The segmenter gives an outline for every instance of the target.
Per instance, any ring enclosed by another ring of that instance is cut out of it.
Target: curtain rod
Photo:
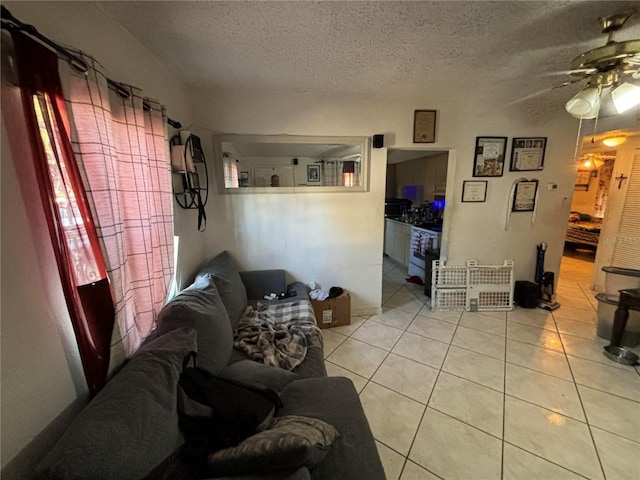
[[[73,54],[63,47],[54,42],[39,32],[33,25],[25,24],[12,15],[6,7],[2,4],[1,11],[2,28],[21,31],[37,39],[62,55],[76,72],[84,74],[88,74],[89,68],[84,60]],[[108,85],[118,93],[121,97],[127,99],[131,97],[130,92],[119,83],[107,78]],[[167,123],[174,128],[178,129],[182,127],[181,123],[172,119],[167,116]],[[147,111],[152,110],[148,102],[143,101],[143,108]]]

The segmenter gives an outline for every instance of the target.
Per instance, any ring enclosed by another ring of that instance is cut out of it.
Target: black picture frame
[[[313,183],[318,182],[320,182],[320,166],[318,165],[308,165],[307,168],[307,182]]]
[[[524,180],[516,183],[514,192],[512,208],[512,212],[523,212],[534,211],[538,188],[538,182],[537,178],[532,180]]]
[[[414,117],[413,143],[435,143],[436,139],[436,128],[437,110],[414,110]]]
[[[474,153],[474,158],[473,177],[501,177],[504,173],[504,161],[508,137],[487,136],[476,137],[476,143]]]
[[[543,170],[545,154],[547,142],[547,137],[514,137],[512,141],[512,145],[510,163],[510,171],[534,171]]]
[[[462,197],[461,202],[478,203],[485,202],[486,198],[488,181],[484,180],[480,180],[476,181],[463,181]]]

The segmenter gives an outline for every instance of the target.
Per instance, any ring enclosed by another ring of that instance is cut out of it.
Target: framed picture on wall
[[[546,137],[529,137],[527,138],[514,138],[512,142],[512,146],[510,166],[510,171],[527,171],[542,170],[543,168],[547,139]]]
[[[436,110],[414,110],[414,128],[413,143],[435,143],[436,123]]]
[[[512,212],[521,212],[534,211],[538,185],[538,180],[526,180],[516,183],[513,200]]]
[[[307,168],[307,182],[311,183],[316,182],[320,182],[320,166],[318,165],[308,165]]]
[[[503,176],[504,168],[504,161],[507,141],[507,137],[477,137],[476,140],[473,177],[498,177]]]
[[[488,181],[463,181],[462,202],[485,202],[486,200],[487,187]]]

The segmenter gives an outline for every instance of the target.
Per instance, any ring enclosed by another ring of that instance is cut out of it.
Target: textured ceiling
[[[97,4],[128,30],[172,72],[188,86],[233,90],[317,92],[340,94],[406,95],[445,98],[465,96],[496,104],[525,103],[542,111],[560,109],[581,84],[550,90],[567,78],[561,73],[578,54],[606,43],[597,18],[638,7],[638,1],[519,1],[351,2],[244,2],[238,1],[182,2],[108,1]],[[640,13],[630,20],[617,39],[640,38]]]

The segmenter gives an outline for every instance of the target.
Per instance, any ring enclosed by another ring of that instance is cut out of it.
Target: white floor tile
[[[504,337],[506,333],[506,316],[504,312],[500,312],[500,316],[491,315],[490,312],[483,313],[475,312],[464,312],[461,318],[459,325],[461,326]]]
[[[505,399],[505,433],[504,440],[550,461],[589,478],[599,479],[603,478],[594,445],[588,428],[586,424],[543,408],[536,406],[508,396]]]
[[[409,460],[406,461],[400,480],[437,480],[440,478],[435,475],[421,467]]]
[[[405,332],[392,350],[392,352],[430,366],[436,368],[440,368],[446,355],[449,345],[422,336],[407,332]]]
[[[452,345],[467,349],[503,360],[505,357],[505,336],[498,336],[487,333],[481,331],[468,328],[459,325],[452,341]],[[461,321],[464,322],[464,315]]]
[[[457,326],[450,323],[441,321],[434,318],[424,316],[419,314],[417,315],[408,328],[407,331],[446,343],[450,343]]]
[[[507,362],[515,364],[561,378],[568,380],[573,380],[565,354],[560,352],[517,341],[508,338],[506,358]]]
[[[609,343],[609,342],[602,340],[591,340],[566,334],[561,334],[561,338],[567,354],[572,356],[581,358],[604,364],[613,367],[624,369],[629,369],[629,367],[612,361],[603,355],[603,347]]]
[[[495,358],[453,346],[452,345],[447,354],[442,370],[499,391],[504,391],[504,371],[505,367],[504,362]]]
[[[424,306],[419,313],[420,315],[429,317],[438,320],[456,325],[458,324],[460,319],[463,312],[459,311],[431,311],[430,306],[426,305]]]
[[[640,443],[640,403],[625,399],[583,386],[578,386],[578,388],[587,418],[589,424],[612,433]],[[640,456],[638,460],[640,463]]]
[[[586,339],[594,340],[598,339],[596,331],[597,329],[595,324],[588,322],[584,322],[565,318],[555,314],[554,316],[559,334],[567,334]]]
[[[539,308],[529,309],[516,308],[514,310],[507,312],[507,322],[509,323],[513,322],[532,327],[543,328],[556,332],[556,328],[552,313]]]
[[[604,471],[607,479],[616,480],[637,480],[640,476],[640,444],[601,430],[597,428],[592,428],[592,432]]]
[[[429,407],[444,413],[497,437],[502,438],[503,418],[503,393],[494,390],[445,372],[441,372],[438,379],[429,403]]]
[[[528,326],[518,323],[510,322],[507,326],[507,338],[516,340],[554,350],[562,352],[563,350],[559,335],[557,333],[547,329]]]
[[[438,370],[434,368],[415,361],[392,353],[386,358],[371,380],[426,405],[438,375]]]
[[[423,307],[426,300],[426,296],[424,300],[417,299],[414,297],[405,293],[399,292],[391,297],[387,302],[385,302],[384,306],[390,308],[398,308],[405,311],[409,313],[417,314]]]
[[[402,330],[397,329],[371,320],[368,320],[350,336],[351,337],[382,349],[390,351],[402,334]]]
[[[546,460],[507,443],[504,444],[503,468],[503,480],[575,480],[579,480],[585,478],[565,469]]]
[[[413,446],[408,458],[445,479],[470,479],[497,480],[501,478],[501,462],[502,446],[500,440],[477,429],[432,409],[428,408],[419,429]]]
[[[330,330],[343,335],[349,336],[361,326],[367,319],[367,317],[352,316],[350,325],[341,326],[337,327],[332,327]]]
[[[333,351],[347,339],[347,337],[330,329],[321,330],[323,338],[324,344],[324,357],[327,358]]]
[[[328,361],[325,362],[328,377],[329,376],[340,376],[349,378],[353,383],[355,387],[357,392],[360,393],[364,388],[368,381],[367,379],[341,367]]]
[[[329,361],[368,379],[373,375],[375,371],[380,365],[389,352],[383,350],[351,338],[349,338],[339,346],[327,359]]]
[[[424,410],[425,406],[384,387],[370,382],[360,395],[362,404],[373,434],[376,439],[398,452],[406,456],[410,447]]]
[[[562,303],[560,308],[554,311],[554,315],[573,320],[578,321],[595,324],[597,321],[597,312],[592,308],[576,308],[572,306],[568,305],[562,305]]]
[[[640,376],[631,367],[627,370],[590,361],[571,356],[567,356],[571,367],[576,383],[582,385],[635,401],[640,403]]]
[[[512,364],[506,364],[506,394],[575,419],[586,423],[586,421],[575,384],[572,382]]]
[[[398,480],[404,465],[406,458],[393,450],[377,441],[376,442],[376,446],[384,469],[385,475],[387,480]]]
[[[398,329],[405,330],[409,325],[415,316],[416,315],[398,308],[383,307],[381,315],[373,315],[370,319]]]

